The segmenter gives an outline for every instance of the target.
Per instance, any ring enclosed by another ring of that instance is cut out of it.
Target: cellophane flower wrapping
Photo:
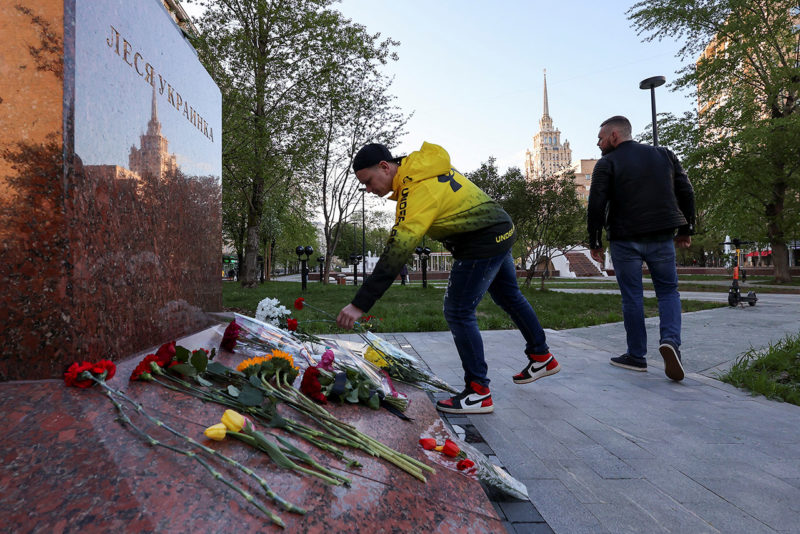
[[[261,356],[273,349],[284,351],[292,356],[297,367],[303,369],[311,365],[317,364],[306,345],[291,335],[291,333],[276,326],[235,312],[235,320],[240,329],[235,351],[252,356]]]
[[[427,391],[434,391],[439,390],[455,394],[460,392],[428,370],[422,362],[413,356],[408,354],[380,337],[370,332],[367,332],[361,335],[367,344],[361,353],[369,361],[369,348],[377,352],[381,368],[386,370],[393,379],[408,383]]]
[[[455,443],[461,451],[457,457],[451,458],[440,452],[433,450],[426,450],[425,454],[427,458],[434,461],[438,464],[457,471],[465,476],[472,478],[505,495],[520,500],[529,500],[527,486],[516,479],[501,467],[491,462],[488,457],[467,442],[453,435],[441,420],[437,420],[422,434],[422,438],[433,438],[437,443],[442,444],[448,439]],[[457,470],[458,461],[465,458],[472,460],[475,465],[463,470]]]
[[[339,339],[321,338],[320,341],[325,345],[311,344],[313,352],[321,355],[326,350],[331,350],[334,354],[333,368],[341,371],[354,370],[369,379],[376,389],[383,393],[383,400],[400,411],[404,411],[408,406],[408,399],[406,395],[396,390],[389,375],[384,372],[378,367],[362,358],[360,354],[363,350],[363,344]]]

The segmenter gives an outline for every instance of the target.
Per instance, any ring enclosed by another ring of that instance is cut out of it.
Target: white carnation
[[[255,317],[259,320],[273,325],[278,326],[282,318],[290,315],[291,312],[285,307],[281,305],[278,299],[266,298],[259,302],[256,312]]]

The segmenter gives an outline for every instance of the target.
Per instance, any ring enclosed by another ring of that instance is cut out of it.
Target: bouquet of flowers
[[[226,328],[220,347],[230,351],[236,350],[250,356],[262,355],[276,349],[291,354],[295,359],[295,363],[303,367],[316,364],[306,345],[291,334],[275,325],[237,313],[234,313],[234,320]]]
[[[377,369],[354,354],[344,346],[342,341],[328,340],[329,344],[321,357],[320,361],[316,366],[308,367],[303,375],[300,390],[323,404],[330,398],[351,403],[362,403],[374,409],[378,409],[383,404],[402,413],[408,406],[408,398],[394,388],[390,378]]]
[[[426,390],[440,390],[455,394],[460,393],[447,383],[426,369],[424,365],[416,358],[408,354],[371,332],[366,332],[361,335],[367,345],[364,354],[364,359],[387,371],[392,378],[414,385]]]
[[[470,477],[504,494],[519,500],[529,500],[527,487],[503,469],[489,461],[487,457],[469,444],[455,438],[445,438],[442,445],[438,444],[437,438],[427,437],[419,440],[420,445],[427,451],[434,451],[442,454],[431,457],[439,463],[445,465],[454,463],[457,470]]]

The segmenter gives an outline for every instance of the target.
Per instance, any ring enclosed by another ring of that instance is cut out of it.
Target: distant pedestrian
[[[359,182],[371,193],[398,201],[395,221],[388,242],[373,271],[348,305],[340,311],[336,321],[341,328],[352,329],[355,321],[364,315],[392,284],[415,248],[425,235],[442,242],[455,258],[444,298],[443,310],[464,370],[465,389],[456,396],[437,402],[437,410],[449,413],[490,413],[493,407],[483,343],[476,316],[476,308],[486,292],[509,315],[525,339],[525,368],[512,378],[515,383],[524,384],[558,372],[560,365],[549,351],[545,333],[532,307],[519,290],[511,251],[516,235],[512,220],[499,204],[451,166],[449,154],[439,145],[423,143],[421,149],[401,158],[394,158],[383,144],[367,144],[354,157],[353,169]]]
[[[647,338],[644,319],[642,273],[643,262],[647,264],[658,301],[660,325],[660,340],[659,351],[664,360],[666,377],[680,381],[685,377],[681,359],[681,311],[676,264],[675,246],[689,248],[694,231],[695,209],[693,188],[677,157],[668,149],[638,143],[632,140],[630,122],[623,116],[614,116],[601,123],[597,144],[602,154],[593,171],[589,196],[587,224],[592,258],[603,265],[602,229],[607,229],[611,258],[622,298],[623,317],[627,341],[627,353],[610,359],[612,365],[637,371],[646,371]]]
[[[401,282],[402,285],[406,285],[408,277],[408,269],[406,264],[403,264],[402,268],[400,272]]]

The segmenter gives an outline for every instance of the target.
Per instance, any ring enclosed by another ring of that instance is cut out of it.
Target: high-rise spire
[[[546,69],[544,69],[544,88],[543,113],[543,117],[549,117],[549,112],[548,97],[546,79]]]
[[[148,128],[147,135],[161,135],[161,127],[160,123],[158,119],[157,111],[156,90],[154,85],[153,88],[151,107],[151,117],[148,123]]]

